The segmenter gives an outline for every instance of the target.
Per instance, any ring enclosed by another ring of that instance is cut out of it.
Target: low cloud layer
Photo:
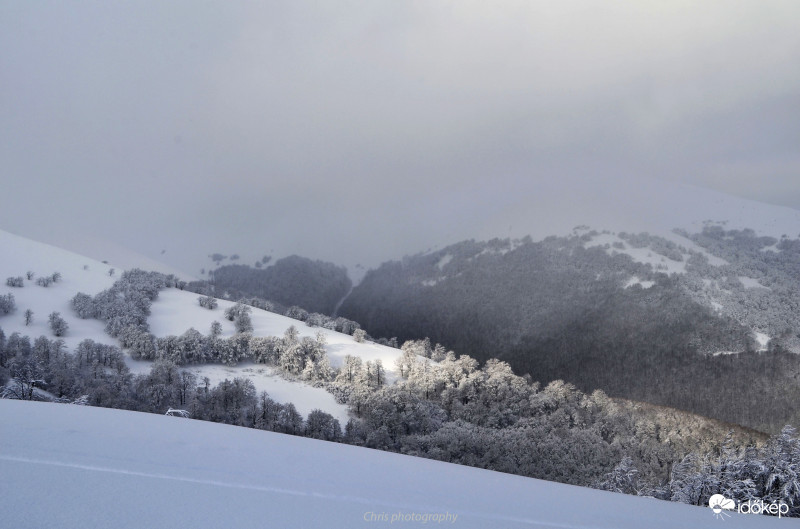
[[[361,261],[372,264],[463,233],[480,233],[481,221],[526,197],[555,188],[554,196],[569,196],[570,189],[600,184],[624,191],[632,185],[646,189],[651,179],[674,180],[800,209],[800,35],[796,30],[800,7],[795,1],[617,2],[463,1],[435,2],[261,2],[43,3],[7,2],[0,5],[0,148],[5,186],[0,202],[0,228],[52,240],[78,233],[112,239],[154,256],[161,252],[183,265],[212,251],[299,253],[350,264]]]

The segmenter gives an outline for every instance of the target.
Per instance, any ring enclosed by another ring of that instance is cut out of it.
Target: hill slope
[[[348,292],[352,285],[345,268],[293,255],[279,260],[265,268],[254,268],[238,264],[229,264],[213,270],[213,283],[217,294],[228,299],[236,299],[253,296],[267,299],[285,306],[299,306],[308,311],[329,314],[333,313],[337,304]]]
[[[3,430],[0,440],[0,519],[9,527],[231,527],[354,527],[390,524],[393,515],[419,517],[404,524],[421,524],[420,516],[436,514],[448,517],[436,525],[470,528],[514,527],[577,529],[655,529],[721,527],[710,509],[592,490],[343,445],[178,418],[75,406],[0,400]],[[728,528],[787,527],[795,522],[759,516],[734,514],[723,523]]]
[[[0,327],[7,337],[16,332],[34,339],[42,335],[53,338],[48,322],[48,314],[58,311],[70,327],[62,338],[68,350],[74,350],[81,341],[88,339],[111,345],[119,345],[119,341],[105,334],[103,322],[95,319],[80,319],[69,302],[79,292],[94,295],[112,286],[123,272],[111,266],[59,248],[20,237],[0,230],[0,295],[10,294],[15,298],[16,310],[9,314],[0,314]],[[201,378],[208,377],[213,385],[227,378],[244,377],[252,380],[257,391],[267,391],[274,400],[284,403],[292,402],[304,416],[316,408],[328,412],[345,424],[349,418],[346,406],[335,401],[334,397],[323,389],[297,381],[283,379],[271,366],[243,363],[234,367],[215,364],[196,365],[188,367]],[[209,310],[199,307],[196,294],[173,288],[162,291],[152,306],[148,322],[155,336],[181,335],[191,327],[208,334],[212,321],[221,322],[223,339],[235,333],[234,324],[224,318],[223,311],[233,305],[231,301],[219,300],[219,308]],[[313,337],[320,331],[327,340],[326,348],[331,364],[337,368],[347,355],[357,356],[365,361],[381,359],[386,368],[388,377],[393,377],[394,361],[400,354],[399,350],[370,343],[356,343],[352,336],[325,329],[308,327],[303,323],[281,315],[254,308],[251,316],[254,327],[253,336],[280,336],[291,326],[298,327],[299,337]],[[149,372],[152,362],[134,360],[125,354],[125,360],[134,374]],[[37,279],[51,276],[58,271],[60,279],[46,287],[37,285]],[[6,286],[7,277],[22,278],[22,287]],[[33,321],[26,326],[24,314],[27,309],[33,310]],[[27,271],[33,271],[33,279],[27,279]]]
[[[699,234],[673,233],[666,237],[576,229],[570,237],[550,237],[542,241],[497,239],[486,242],[468,241],[387,263],[367,275],[340,307],[340,314],[358,321],[374,336],[396,336],[401,340],[422,336],[483,361],[495,357],[542,382],[564,378],[587,392],[599,388],[612,395],[675,407],[775,433],[786,423],[800,420],[794,403],[800,395],[796,374],[800,372],[800,267],[800,239],[763,237],[749,230],[729,230],[709,224]]]

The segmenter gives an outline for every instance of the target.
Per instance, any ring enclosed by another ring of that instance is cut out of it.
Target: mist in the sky
[[[794,1],[614,2],[459,1],[175,2],[0,2],[0,161],[2,165],[0,228],[79,250],[88,238],[108,239],[196,274],[208,252],[239,253],[248,258],[295,253],[349,265],[370,264],[465,238],[516,235],[620,215],[622,204],[662,193],[665,179],[800,209],[800,3]],[[646,217],[647,206],[629,211]]]

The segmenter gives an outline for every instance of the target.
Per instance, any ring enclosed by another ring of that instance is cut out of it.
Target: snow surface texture
[[[409,527],[611,529],[737,528],[794,527],[797,521],[756,515],[733,514],[723,522],[715,518],[711,509],[593,490],[350,446],[187,419],[71,405],[0,400],[0,415],[4,419],[0,439],[0,510],[4,527],[96,527],[133,528],[218,527],[243,528],[266,527],[297,528]],[[396,516],[445,515],[448,520],[390,522]]]

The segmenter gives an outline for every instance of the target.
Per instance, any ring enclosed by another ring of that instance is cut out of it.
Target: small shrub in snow
[[[23,287],[24,285],[24,280],[22,276],[17,276],[19,277],[11,277],[7,278],[6,283],[7,287]]]
[[[218,308],[218,302],[214,297],[210,296],[199,296],[198,299],[199,305],[204,308],[211,310]]]
[[[232,306],[225,310],[224,314],[226,318],[230,321],[234,321],[243,314],[249,314],[252,310],[252,308],[238,301],[234,306]]]

